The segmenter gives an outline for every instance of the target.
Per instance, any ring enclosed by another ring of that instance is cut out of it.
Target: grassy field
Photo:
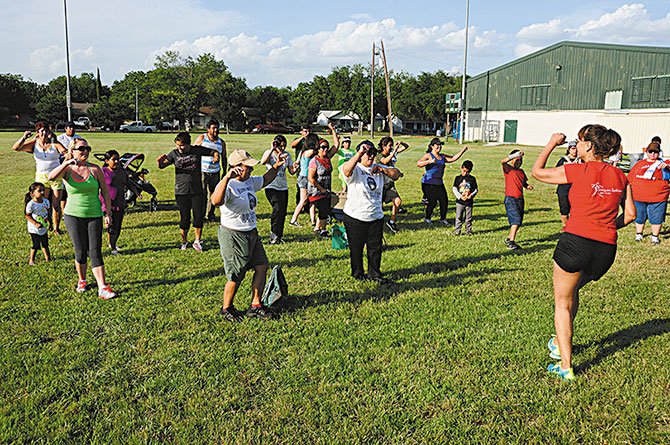
[[[286,245],[265,246],[271,263],[283,265],[296,304],[277,320],[228,324],[218,316],[225,279],[216,239],[216,223],[204,226],[205,252],[179,251],[178,214],[173,204],[174,170],[157,170],[154,159],[173,147],[171,134],[132,135],[87,133],[95,154],[110,149],[144,152],[161,204],[159,212],[130,211],[119,243],[124,255],[113,257],[103,250],[110,282],[122,296],[103,302],[94,293],[76,294],[73,252],[68,236],[50,239],[54,262],[27,266],[29,240],[23,216],[22,198],[33,178],[34,162],[31,156],[9,150],[19,133],[0,133],[0,224],[3,228],[0,246],[0,376],[0,441],[4,443],[589,443],[670,443],[670,322],[669,297],[670,238],[664,231],[660,247],[634,243],[632,226],[621,231],[618,258],[607,276],[583,290],[575,337],[576,382],[568,384],[546,374],[549,356],[545,344],[553,329],[551,258],[560,226],[554,188],[532,181],[535,191],[525,193],[528,213],[517,240],[524,250],[510,253],[504,246],[507,223],[502,203],[504,186],[499,161],[511,148],[474,146],[462,159],[472,159],[480,190],[474,209],[474,236],[455,237],[449,228],[424,226],[417,162],[430,138],[402,137],[412,148],[400,156],[399,167],[407,174],[397,185],[410,213],[399,218],[400,234],[386,234],[382,268],[398,284],[385,287],[350,280],[348,252],[331,250],[329,241],[312,238],[309,228],[287,227]],[[245,148],[257,156],[270,144],[271,135],[223,135],[230,149]],[[259,193],[259,233],[269,236],[269,204]],[[236,297],[237,308],[249,307],[249,277]],[[450,186],[461,162],[447,165],[445,179]],[[539,148],[525,147],[527,173]],[[457,146],[448,144],[443,152],[454,154]],[[448,219],[454,218],[452,193]]]

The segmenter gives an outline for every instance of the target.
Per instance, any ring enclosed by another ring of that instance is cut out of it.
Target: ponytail
[[[34,182],[29,186],[28,191],[24,198],[24,208],[32,199],[32,194],[36,189],[40,187],[45,188],[44,184],[40,182]]]

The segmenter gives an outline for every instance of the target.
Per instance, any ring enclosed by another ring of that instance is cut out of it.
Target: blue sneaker
[[[552,359],[561,360],[561,357],[559,347],[556,341],[556,337],[554,334],[550,339],[547,345],[548,348],[550,352],[550,354],[549,354]]]
[[[562,379],[566,381],[574,381],[575,379],[573,368],[570,368],[566,370],[561,369],[560,363],[555,363],[557,364],[552,364],[548,365],[547,370],[550,373],[554,374],[558,376]]]

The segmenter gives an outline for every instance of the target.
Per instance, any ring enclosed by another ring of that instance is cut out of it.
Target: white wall
[[[504,120],[517,120],[517,144],[544,146],[553,132],[561,132],[567,135],[568,139],[575,139],[579,129],[586,124],[601,124],[618,132],[622,137],[623,149],[625,153],[634,153],[641,152],[641,148],[647,145],[653,136],[661,136],[664,145],[670,145],[670,109],[659,109],[655,110],[617,110],[607,111],[603,110],[583,111],[535,111],[471,112],[466,119],[467,124],[465,136],[466,140],[483,140],[482,124],[487,121],[500,121],[500,133],[498,142],[504,142]]]

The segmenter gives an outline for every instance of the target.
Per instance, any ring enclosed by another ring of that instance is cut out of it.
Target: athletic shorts
[[[227,279],[236,283],[240,283],[243,279],[247,270],[251,270],[257,266],[265,265],[269,264],[268,259],[261,240],[256,229],[248,231],[237,231],[229,229],[223,226],[219,226],[218,235],[221,256],[224,262],[224,269]]]
[[[299,176],[297,179],[297,184],[298,188],[305,189],[307,188],[308,184],[308,178],[305,176]]]
[[[318,213],[318,220],[325,220],[330,215],[331,205],[331,198],[327,196],[315,201],[309,201],[316,209]]]
[[[571,206],[568,197],[568,195],[564,195],[558,194],[558,200],[560,215],[565,216],[569,216],[570,214]]]
[[[637,212],[637,216],[634,223],[643,224],[648,220],[650,224],[656,225],[665,223],[665,216],[667,205],[667,201],[653,203],[634,201]]]
[[[521,226],[523,221],[524,209],[524,197],[516,198],[505,195],[504,202],[509,224],[510,226],[514,225]]]
[[[35,182],[39,182],[44,184],[45,188],[55,190],[60,190],[65,189],[61,178],[53,180],[49,180],[48,177],[49,173],[36,173],[35,178]]]
[[[30,234],[32,242],[32,249],[35,250],[39,250],[42,248],[49,248],[48,241],[48,234],[46,233],[42,235],[31,233]]]
[[[391,187],[387,189],[384,189],[383,194],[383,203],[388,203],[393,202],[393,200],[400,197],[398,192],[396,188],[395,187]]]
[[[569,273],[581,272],[589,281],[596,281],[602,277],[609,269],[612,265],[615,259],[617,246],[614,244],[609,244],[589,239],[565,232],[561,234],[553,255],[553,259],[560,268]]]

